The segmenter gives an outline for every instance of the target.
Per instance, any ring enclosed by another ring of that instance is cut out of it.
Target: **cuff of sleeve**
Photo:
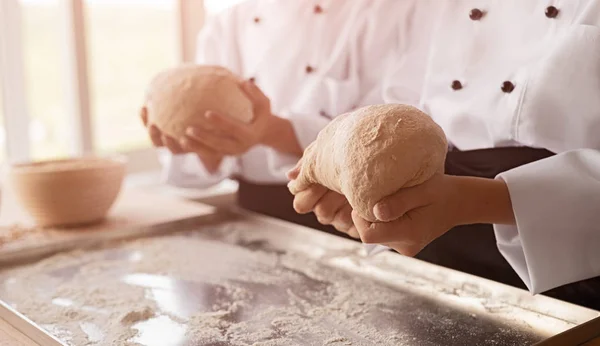
[[[494,225],[498,248],[532,293],[537,294],[559,286],[593,277],[600,274],[599,256],[593,247],[598,246],[598,237],[594,232],[590,216],[598,214],[593,210],[600,200],[597,189],[589,189],[598,181],[589,181],[595,178],[581,174],[581,168],[576,164],[568,164],[573,158],[563,154],[517,168],[500,174],[496,179],[503,179],[508,186],[516,221],[516,226]]]
[[[209,173],[205,168],[200,159],[194,154],[184,154],[174,155],[164,148],[159,149],[159,159],[163,167],[162,180],[167,184],[179,187],[190,188],[200,188],[209,187],[218,183],[232,175],[235,171],[237,163],[236,157],[225,157],[221,163],[218,169],[215,173]]]

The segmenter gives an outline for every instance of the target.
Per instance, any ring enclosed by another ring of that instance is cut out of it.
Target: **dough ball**
[[[205,112],[211,110],[237,119],[243,122],[250,123],[253,117],[252,103],[239,87],[240,79],[224,67],[186,64],[160,72],[151,82],[147,91],[145,105],[147,109],[149,122],[155,125],[164,133],[176,139],[183,138],[186,127],[201,124],[204,120]]]
[[[354,210],[363,218],[371,222],[377,222],[372,209],[379,201],[403,188],[417,185],[426,181],[437,173],[443,173],[447,147],[446,137],[442,129],[426,114],[411,106],[394,104],[369,106],[337,117],[324,129],[320,132],[316,140],[306,150],[302,159],[300,175],[289,187],[293,194],[311,184],[317,183],[346,196]]]

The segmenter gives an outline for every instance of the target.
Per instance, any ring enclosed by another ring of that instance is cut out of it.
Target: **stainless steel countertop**
[[[203,222],[190,231],[175,234],[172,230],[163,235],[145,239],[142,243],[121,242],[36,263],[19,265],[0,271],[0,298],[18,311],[28,298],[35,302],[36,310],[29,308],[28,317],[68,345],[70,336],[84,332],[100,345],[111,344],[105,332],[114,327],[115,316],[102,312],[106,307],[68,288],[81,286],[83,279],[88,286],[104,292],[104,303],[111,298],[111,287],[134,287],[140,290],[139,302],[144,306],[151,303],[155,312],[151,317],[122,328],[135,330],[130,339],[143,346],[164,345],[373,345],[530,345],[598,316],[597,312],[541,296],[532,296],[527,292],[388,252],[368,259],[361,244],[288,223],[245,213],[226,214],[225,221]],[[167,252],[182,252],[169,258],[174,262],[180,257],[190,262],[187,268],[165,260],[160,271],[144,270],[149,249],[157,246]],[[203,323],[216,319],[221,323],[215,330],[221,334],[217,337],[190,336],[186,332],[192,323]],[[64,312],[66,307],[79,318],[56,324],[48,323],[48,311],[55,309]]]

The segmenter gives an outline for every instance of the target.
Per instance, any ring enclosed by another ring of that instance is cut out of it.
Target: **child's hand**
[[[253,108],[254,118],[250,124],[243,123],[226,115],[210,111],[202,115],[206,118],[206,122],[201,126],[190,127],[186,130],[186,134],[189,140],[193,140],[205,147],[224,155],[238,156],[244,154],[253,147],[260,144],[264,144],[266,138],[267,138],[271,121],[275,117],[271,112],[270,99],[252,82],[246,81],[240,86],[253,104]]]

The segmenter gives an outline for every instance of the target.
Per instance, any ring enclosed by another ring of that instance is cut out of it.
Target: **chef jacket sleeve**
[[[539,293],[560,286],[600,275],[600,151],[592,149],[580,149],[565,152],[500,174],[497,178],[505,181],[508,186],[516,220],[516,226],[494,225],[499,250],[519,275],[532,293]]]

